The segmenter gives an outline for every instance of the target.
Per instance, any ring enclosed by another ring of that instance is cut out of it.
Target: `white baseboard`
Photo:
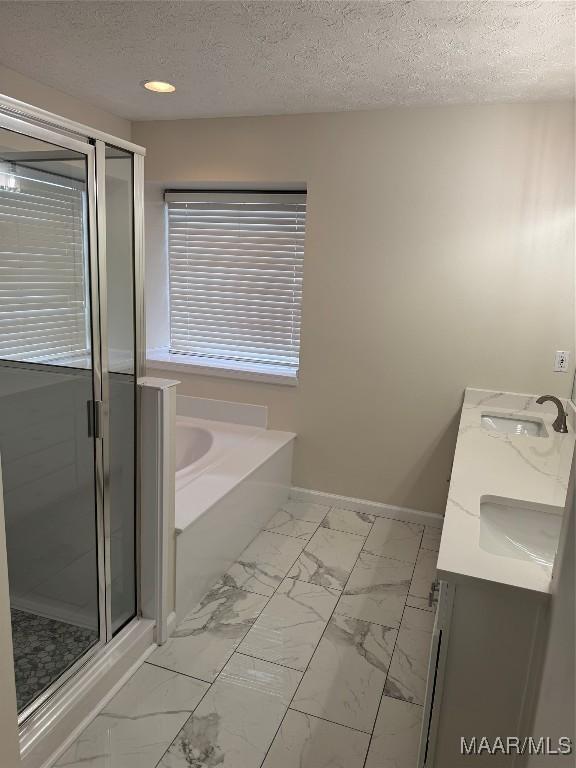
[[[376,516],[408,522],[412,522],[439,528],[443,527],[443,516],[433,513],[366,500],[318,491],[296,487],[292,487],[290,497],[296,501],[304,501],[334,506],[361,512],[365,512]]]

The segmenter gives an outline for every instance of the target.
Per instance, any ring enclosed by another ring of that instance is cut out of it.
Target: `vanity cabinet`
[[[466,766],[521,766],[523,758],[498,754],[461,754],[461,738],[487,738],[492,744],[496,737],[530,736],[533,712],[541,674],[549,595],[473,579],[458,582],[440,581],[437,610],[432,640],[424,706],[418,768],[462,768]]]
[[[432,636],[427,676],[418,764],[417,768],[424,768],[433,765],[432,758],[435,748],[440,708],[439,703],[441,699],[444,680],[444,670],[447,656],[448,640],[454,590],[452,585],[444,581],[432,582],[430,593],[430,602],[434,601],[434,594],[438,595],[436,612]]]
[[[567,508],[576,435],[574,407],[569,405],[568,433],[555,431],[557,408],[552,412],[543,409],[538,396],[467,388],[463,403],[438,556],[437,575],[441,582],[428,674],[418,768],[525,767],[530,756],[512,753],[530,737],[547,737],[546,733],[534,735],[535,709],[541,685],[552,600],[555,593],[558,556],[566,542]]]

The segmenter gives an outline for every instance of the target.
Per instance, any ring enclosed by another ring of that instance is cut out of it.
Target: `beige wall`
[[[550,103],[390,109],[374,112],[134,123],[133,139],[147,147],[146,176],[152,189],[177,183],[232,182],[258,187],[293,182],[307,182],[308,204],[300,383],[296,388],[179,374],[182,393],[269,404],[273,426],[298,431],[294,483],[300,486],[443,513],[463,388],[469,386],[568,395],[572,375],[551,372],[555,349],[573,350],[573,253],[574,247],[573,114],[571,105]],[[147,269],[157,279],[165,269],[160,204],[152,205],[147,237]],[[154,313],[159,283],[151,286],[147,299]],[[153,313],[149,320],[150,336],[163,321]]]
[[[82,100],[77,99],[49,86],[43,84],[4,66],[0,66],[0,93],[54,113],[65,118],[84,124],[117,137],[130,140],[131,136],[131,125],[129,121],[107,112]]]

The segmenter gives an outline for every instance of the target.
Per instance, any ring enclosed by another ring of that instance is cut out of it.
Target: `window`
[[[87,290],[84,233],[84,194],[80,182],[12,163],[0,162],[0,238],[2,242],[0,253],[0,359],[57,364],[78,356],[83,360],[89,349],[86,315],[87,309]]]
[[[167,192],[169,272],[170,354],[182,356],[198,365],[296,378],[299,362],[303,262],[306,213],[306,193],[245,193],[232,192]]]

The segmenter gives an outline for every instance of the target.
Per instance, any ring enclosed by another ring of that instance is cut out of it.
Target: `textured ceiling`
[[[349,2],[325,0],[182,1],[122,1],[0,2],[0,63],[129,119],[162,119],[207,116],[275,114],[378,108],[392,104],[451,103],[567,98],[574,94],[574,2],[493,1],[377,0]],[[158,96],[144,91],[139,84],[146,79],[166,79],[176,84],[177,94]]]

